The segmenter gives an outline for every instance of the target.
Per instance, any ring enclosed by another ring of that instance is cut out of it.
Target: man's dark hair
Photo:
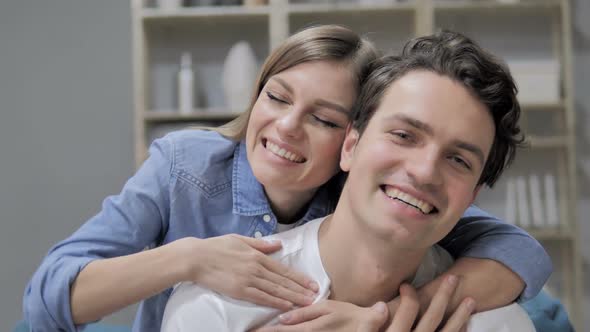
[[[378,107],[387,88],[395,81],[411,71],[426,70],[448,77],[463,85],[486,106],[493,118],[495,129],[494,141],[478,184],[486,184],[492,187],[506,167],[513,161],[517,147],[525,141],[519,125],[520,107],[516,97],[517,89],[510,73],[504,62],[484,50],[472,40],[457,32],[443,31],[432,35],[415,38],[406,43],[400,55],[387,55],[375,62],[374,69],[365,82],[353,110],[352,117],[353,121],[352,125],[361,135]]]

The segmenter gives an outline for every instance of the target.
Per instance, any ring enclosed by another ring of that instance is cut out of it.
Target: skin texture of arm
[[[178,261],[179,256],[176,252],[175,243],[138,253],[109,259],[96,260],[88,264],[80,273],[71,287],[71,304],[72,318],[76,324],[88,323],[99,319],[126,306],[158,293],[181,281],[187,274],[185,264],[170,264],[171,261]]]
[[[447,316],[455,311],[465,297],[472,297],[476,303],[476,312],[488,310],[507,305],[515,300],[522,292],[525,285],[518,275],[500,263],[489,259],[460,258],[444,273],[422,287],[418,291],[418,295],[421,311],[425,310],[442,282],[446,276],[452,274],[457,276],[460,280],[459,286],[453,295],[447,308]]]

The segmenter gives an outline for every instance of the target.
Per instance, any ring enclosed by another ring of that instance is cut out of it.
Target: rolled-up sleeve
[[[173,147],[170,140],[164,138],[154,142],[150,148],[150,156],[134,176],[127,181],[120,194],[106,198],[99,213],[89,220],[68,238],[54,246],[48,253],[26,287],[23,300],[24,316],[32,331],[76,331],[82,329],[82,325],[76,326],[72,319],[70,305],[70,287],[81,270],[93,260],[120,256],[138,252],[149,246],[153,245],[166,233],[169,210],[171,171],[173,164]]]
[[[551,259],[539,242],[523,230],[513,225],[506,223],[472,205],[453,229],[439,244],[452,254],[455,258],[466,257],[492,259],[503,264],[519,275],[526,285],[525,289],[518,300],[524,302],[537,295],[550,276],[553,270]]]

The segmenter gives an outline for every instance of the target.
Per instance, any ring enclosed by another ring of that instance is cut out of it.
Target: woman
[[[303,306],[310,303],[317,288],[313,281],[276,263],[263,254],[279,249],[280,244],[251,239],[295,227],[332,211],[339,192],[338,160],[350,109],[377,53],[371,43],[343,27],[325,26],[305,30],[289,38],[268,57],[260,74],[251,108],[236,120],[215,131],[190,130],[173,133],[153,143],[148,160],[127,183],[120,194],[106,199],[101,212],[91,219],[69,238],[55,246],[49,253],[27,287],[24,300],[25,314],[33,330],[75,330],[75,325],[94,321],[127,305],[142,300],[134,326],[135,331],[158,330],[170,288],[180,281],[192,281],[232,297],[285,310],[297,305]],[[452,272],[463,276],[461,296],[474,296],[480,310],[512,301],[523,288],[521,277],[526,284],[525,296],[534,295],[547,278],[551,267],[547,256],[538,243],[515,228],[501,223],[475,208],[470,208],[457,232],[451,233],[446,249],[458,256],[468,247],[468,256],[497,259],[512,270],[490,260],[459,259]],[[427,302],[437,282],[425,288],[420,298]],[[492,247],[503,249],[499,254],[492,252]],[[498,283],[502,283],[502,291],[497,290]],[[245,236],[226,235],[234,232]]]

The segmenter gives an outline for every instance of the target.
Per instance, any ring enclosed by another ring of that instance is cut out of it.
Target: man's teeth
[[[300,163],[304,161],[304,158],[290,151],[288,151],[274,144],[269,141],[267,141],[266,146],[266,148],[276,155],[293,162]]]
[[[385,193],[391,198],[397,199],[414,207],[418,209],[425,214],[429,214],[433,210],[433,206],[423,201],[412,196],[397,189],[389,187],[386,187]]]

